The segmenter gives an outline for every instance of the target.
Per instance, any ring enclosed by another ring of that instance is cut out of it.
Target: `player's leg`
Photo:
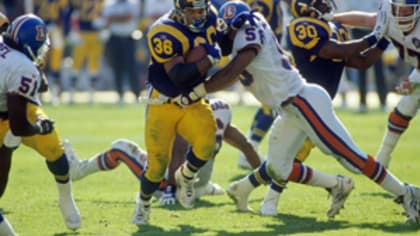
[[[99,171],[105,171],[112,170],[118,167],[121,162],[122,162],[129,168],[136,178],[140,179],[142,172],[144,169],[147,162],[147,153],[140,148],[137,144],[130,140],[124,139],[118,139],[113,142],[110,149],[94,156],[86,160],[80,160],[68,140],[63,141],[63,145],[70,164],[70,176],[73,181],[76,181]]]
[[[99,78],[99,74],[101,59],[103,51],[103,43],[98,36],[98,32],[90,32],[87,36],[87,44],[89,49],[89,53],[87,55],[87,66],[89,74],[90,87],[89,94],[89,103],[93,104],[95,101],[95,93],[97,89],[97,86]]]
[[[17,234],[14,230],[12,226],[6,218],[0,213],[0,235],[7,236],[17,236]]]
[[[346,169],[355,173],[362,173],[387,191],[398,197],[403,199],[403,206],[408,218],[406,219],[410,222],[419,220],[419,211],[420,191],[417,187],[411,186],[406,186],[387,169],[373,158],[363,152],[356,146],[348,132],[336,116],[332,108],[331,101],[326,92],[313,85],[307,85],[302,91],[293,101],[293,105],[287,109],[299,116],[301,121],[301,128],[305,130],[307,134],[320,150],[335,157]]]
[[[69,91],[69,98],[68,103],[72,105],[75,101],[75,94],[77,87],[78,81],[80,74],[81,70],[83,69],[84,63],[86,56],[87,51],[89,50],[86,46],[85,37],[84,33],[80,33],[81,41],[81,42],[75,45],[74,44],[72,55],[73,62],[72,67],[72,72],[70,80]]]
[[[199,170],[197,178],[198,180],[195,185],[196,191],[195,198],[198,199],[202,196],[209,195],[221,195],[225,194],[223,188],[219,185],[210,181],[210,180],[213,170],[215,159],[211,159]]]
[[[143,225],[148,223],[150,212],[151,199],[154,193],[158,188],[162,179],[163,179],[170,159],[170,154],[172,150],[172,146],[176,133],[176,125],[182,114],[183,109],[171,104],[163,104],[161,105],[148,105],[147,110],[145,132],[145,137],[148,156],[148,164],[146,169],[143,173],[141,177],[140,195],[136,203],[136,208],[132,220],[133,223],[139,225]],[[153,96],[159,96],[156,92],[151,95]],[[169,116],[166,114],[172,114]]]
[[[47,135],[38,135],[22,138],[22,143],[38,152],[42,156],[46,159],[46,163],[49,170],[54,176],[56,182],[59,195],[59,201],[58,199],[59,207],[65,220],[67,227],[71,229],[76,229],[80,227],[81,221],[80,214],[73,197],[71,185],[71,181],[69,177],[69,166],[66,155],[60,139],[56,128],[54,131]],[[46,117],[45,113],[39,108],[33,105],[28,105],[28,110],[36,110],[36,112],[28,112],[28,114],[36,114],[36,116],[42,116]],[[31,123],[35,121],[36,117],[28,117]]]
[[[254,147],[257,151],[260,144],[262,140],[263,139],[270,128],[273,122],[274,118],[272,114],[272,112],[269,108],[262,106],[256,112],[254,116],[252,124],[249,131],[248,138],[250,142]],[[240,152],[238,161],[238,165],[243,168],[250,169],[252,169],[250,165],[247,161],[243,153]]]
[[[9,128],[9,124],[7,120],[2,120],[4,121],[0,121],[0,136],[1,140],[0,141],[1,145],[0,150],[0,199],[5,191],[7,186],[8,180],[8,176],[10,171],[12,154],[14,150],[18,147],[21,142],[21,138],[14,136],[11,132]]]
[[[420,98],[420,94],[415,94],[408,96],[403,96],[393,111],[389,114],[387,130],[385,132],[381,145],[379,149],[376,157],[378,161],[382,163],[384,166],[388,167],[391,159],[391,155],[397,144],[401,136],[405,131],[408,127],[411,120],[416,114],[419,107],[418,102],[419,104]]]
[[[187,159],[181,167],[176,171],[175,175],[177,186],[177,199],[184,208],[192,208],[195,200],[195,190],[194,185],[196,181],[197,173],[205,164],[206,162],[214,157],[216,145],[216,125],[214,115],[209,104],[202,100],[182,109],[185,113],[177,127],[177,131],[191,145],[187,153]]]

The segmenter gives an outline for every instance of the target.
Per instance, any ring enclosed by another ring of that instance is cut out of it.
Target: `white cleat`
[[[279,197],[274,197],[273,195],[273,197],[265,199],[264,200],[261,205],[260,208],[260,214],[264,216],[277,216],[277,209]]]
[[[330,207],[327,213],[327,215],[329,219],[333,219],[339,212],[343,207],[344,209],[344,204],[351,191],[354,189],[354,182],[351,178],[339,175],[337,175],[337,182],[338,182],[336,186],[331,188],[330,191],[330,196],[332,200]]]
[[[419,214],[420,210],[420,189],[417,187],[410,185],[406,185],[406,190],[405,194],[399,197],[395,200],[395,202],[400,203],[403,207],[405,211],[406,217],[407,215],[406,223],[409,224],[416,224],[420,223],[420,218]]]
[[[235,202],[236,206],[239,211],[252,212],[253,210],[249,207],[248,203],[248,199],[250,192],[251,194],[252,189],[248,189],[245,184],[247,184],[243,181],[249,181],[247,180],[238,180],[240,181],[235,181],[229,185],[229,186],[226,191],[229,197]]]
[[[185,208],[190,209],[188,208],[193,208],[195,199],[195,192],[194,185],[197,180],[196,178],[189,180],[185,178],[181,171],[182,166],[176,170],[175,174],[175,178],[177,186],[176,193],[176,197],[179,203]]]
[[[65,153],[66,154],[69,165],[69,174],[72,181],[75,181],[80,179],[84,176],[81,172],[81,167],[83,166],[82,162],[76,154],[70,142],[66,139],[67,140],[64,140],[62,145],[63,145]]]
[[[81,227],[81,218],[80,213],[77,207],[73,198],[68,199],[60,198],[58,204],[65,221],[66,227],[72,230],[75,230]]]
[[[148,222],[150,214],[150,205],[146,207],[144,205],[141,200],[137,197],[136,200],[136,204],[135,211],[132,218],[132,223],[133,223],[139,226],[146,225],[148,224]]]
[[[224,189],[219,185],[215,183],[209,182],[208,182],[206,186],[196,188],[196,199],[198,199],[202,196],[209,195],[223,195],[224,193]]]

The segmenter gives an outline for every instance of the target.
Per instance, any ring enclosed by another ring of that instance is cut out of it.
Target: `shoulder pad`
[[[174,26],[167,24],[158,24],[151,28],[147,35],[148,47],[152,57],[155,60],[159,63],[164,63],[176,56],[183,55],[188,51],[189,45],[188,37],[182,32]]]
[[[322,42],[322,41],[327,40],[331,37],[332,33],[330,28],[327,22],[313,18],[307,17],[301,17],[294,20],[290,23],[289,30],[289,35],[292,45],[303,48],[308,50],[312,49]]]

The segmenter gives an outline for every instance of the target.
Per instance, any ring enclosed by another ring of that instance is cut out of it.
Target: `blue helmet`
[[[237,30],[242,27],[242,25],[249,19],[248,15],[249,16],[252,14],[251,9],[247,4],[243,2],[238,0],[233,0],[235,1],[229,1],[225,3],[220,7],[218,17],[222,20],[221,25],[222,23],[222,31],[227,32],[228,28],[232,29]]]
[[[417,20],[420,16],[420,1],[418,0],[389,0],[391,8],[391,12],[394,19],[397,24],[402,31],[405,32],[411,31],[413,29],[417,22]]]
[[[13,20],[8,29],[5,35],[12,40],[16,45],[18,50],[22,52],[37,64],[42,63],[45,59],[46,54],[49,50],[50,44],[46,25],[42,19],[32,14],[25,14]]]

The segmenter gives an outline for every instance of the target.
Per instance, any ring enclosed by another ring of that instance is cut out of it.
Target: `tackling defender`
[[[374,49],[370,50],[363,55],[346,49],[352,46],[347,29],[343,25],[331,21],[335,5],[332,0],[291,0],[291,11],[294,18],[290,23],[288,28],[287,41],[295,63],[301,74],[308,82],[317,84],[324,88],[328,93],[332,100],[337,93],[339,83],[345,66],[363,69],[367,68],[380,58],[381,55],[390,42],[383,37],[378,43]],[[266,215],[277,215],[277,206],[280,194],[284,190],[282,186],[273,181],[270,189],[266,195],[260,209],[261,214]],[[328,212],[328,217],[332,218],[337,214],[341,207],[335,204],[336,195],[341,192],[337,186],[332,188],[326,188],[332,196],[333,203]],[[297,155],[298,161],[304,161],[309,154],[314,145],[308,138],[303,146]],[[252,182],[255,187],[268,181],[263,178],[263,181],[256,181]],[[258,180],[254,175],[259,174],[258,169],[247,178]],[[312,177],[308,177],[305,181],[310,185]],[[310,172],[314,172],[308,167]]]
[[[377,159],[385,166],[389,166],[391,155],[397,144],[401,136],[408,127],[410,122],[417,112],[420,107],[420,28],[419,20],[420,16],[420,1],[416,0],[389,0],[384,2],[377,13],[352,12],[337,14],[334,19],[346,24],[358,26],[372,27],[379,17],[388,17],[389,23],[384,25],[387,39],[388,37],[397,49],[402,60],[414,68],[406,80],[403,81],[396,89],[399,93],[403,95],[394,110],[389,114],[388,121],[388,127],[384,135],[383,140],[377,155]]]
[[[405,211],[408,223],[419,223],[420,188],[404,184],[371,156],[360,150],[353,141],[348,132],[336,116],[332,107],[332,102],[327,92],[318,85],[307,83],[295,68],[291,65],[283,54],[278,42],[268,24],[260,14],[252,12],[247,5],[239,1],[229,1],[222,6],[219,12],[219,16],[226,24],[223,29],[233,42],[232,52],[233,57],[227,66],[217,72],[205,81],[194,87],[193,91],[185,97],[181,96],[179,100],[185,104],[207,94],[224,88],[238,79],[241,72],[246,71],[249,75],[250,82],[247,88],[260,101],[280,113],[274,122],[268,146],[268,156],[265,168],[265,173],[274,180],[285,185],[288,180],[295,179],[299,181],[304,176],[308,176],[307,169],[295,165],[294,160],[296,154],[307,137],[324,153],[332,156],[340,162],[345,168],[354,173],[363,174],[383,188],[397,197]],[[233,182],[228,189],[228,193],[237,203],[238,208],[248,210],[248,197],[254,188],[251,182],[246,177],[241,180]],[[340,181],[334,177],[334,183],[323,174],[314,172],[313,179],[314,185],[326,188],[338,185],[341,193],[336,196],[337,203],[343,203],[353,184],[351,179]],[[377,44],[382,34],[381,27],[375,27],[375,31],[363,39],[353,41],[353,52],[360,52]]]

